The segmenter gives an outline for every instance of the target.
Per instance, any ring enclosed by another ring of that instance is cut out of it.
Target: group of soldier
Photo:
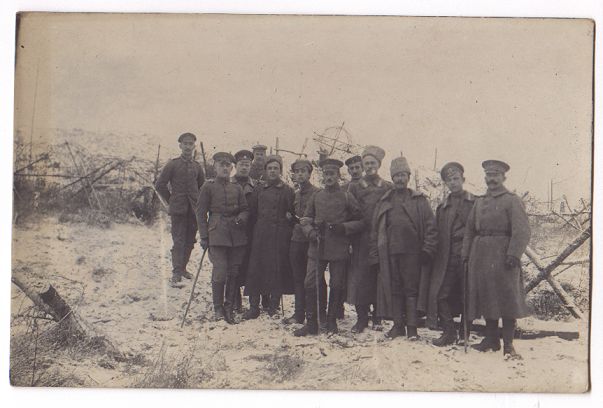
[[[295,311],[282,323],[304,325],[293,332],[295,336],[317,335],[322,329],[334,334],[338,331],[337,320],[344,318],[344,302],[354,306],[358,317],[351,332],[360,333],[367,329],[382,330],[382,319],[393,320],[393,326],[385,335],[390,338],[405,337],[412,341],[419,338],[417,328],[423,314],[428,329],[443,329],[443,334],[432,342],[437,346],[446,346],[459,341],[454,318],[460,315],[469,323],[482,316],[486,323],[485,338],[473,347],[480,351],[501,350],[498,320],[502,320],[503,351],[506,358],[519,356],[512,345],[516,319],[528,315],[519,261],[530,239],[530,227],[521,199],[503,186],[509,165],[496,159],[482,162],[488,192],[478,198],[464,189],[464,168],[460,163],[450,162],[442,167],[440,174],[450,192],[434,213],[425,195],[408,187],[411,172],[406,157],[396,157],[390,164],[391,183],[378,174],[386,152],[378,146],[366,146],[361,155],[350,157],[345,162],[351,181],[341,184],[343,162],[333,158],[323,158],[318,164],[321,170],[321,189],[311,183],[314,164],[300,157],[290,165],[295,189],[283,181],[283,161],[279,155],[266,155],[266,146],[260,145],[236,153],[218,152],[213,155],[215,178],[206,181],[202,166],[192,157],[197,137],[188,132],[178,138],[182,155],[166,164],[156,183],[156,190],[169,204],[172,228],[172,284],[180,288],[182,279],[193,277],[186,269],[198,230],[201,247],[207,251],[213,267],[211,279],[215,318],[234,325],[240,312],[243,320],[259,318],[261,308],[270,316],[277,316],[284,295],[294,294]],[[249,297],[249,307],[243,314],[242,295]],[[325,278],[327,267],[329,272],[328,287]]]

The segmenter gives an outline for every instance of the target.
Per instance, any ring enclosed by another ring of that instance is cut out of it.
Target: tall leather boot
[[[326,284],[321,283],[319,290],[319,313],[321,329],[326,330],[327,328],[327,305],[328,301],[327,294],[327,288]]]
[[[502,331],[503,339],[503,351],[505,359],[522,359],[521,355],[516,352],[513,346],[513,340],[515,332],[516,323],[516,319],[502,319],[503,325]]]
[[[238,291],[237,283],[235,278],[229,277],[226,283],[226,295],[224,305],[224,320],[229,324],[236,324],[236,319],[235,321],[233,310],[236,299],[236,291]]]
[[[278,297],[276,294],[271,294],[269,300],[270,298],[270,303],[267,312],[270,317],[277,315],[280,309],[280,304],[281,298],[280,294]]]
[[[392,316],[394,324],[393,327],[384,335],[388,338],[393,339],[397,337],[406,336],[405,320],[403,316],[403,295],[396,293],[392,293],[392,302],[393,316]]]
[[[412,341],[415,341],[419,339],[419,336],[417,332],[418,319],[417,306],[417,297],[406,297],[406,313],[407,319],[406,323],[407,331],[407,338]]]
[[[316,306],[316,295],[314,290],[306,290],[306,324],[302,328],[298,329],[293,332],[294,336],[301,337],[311,335],[317,335],[319,332],[319,328],[317,319]]]
[[[328,306],[327,319],[327,333],[338,333],[337,321],[337,317],[339,310],[339,306],[341,295],[341,290],[336,288],[331,287],[330,289]]]
[[[433,345],[440,347],[442,347],[456,343],[457,338],[456,334],[457,334],[456,330],[454,326],[454,322],[450,308],[448,302],[444,299],[439,301],[438,302],[438,309],[441,323],[443,327],[443,332],[441,336],[437,339],[433,340]]]
[[[261,302],[262,308],[265,312],[266,311],[270,308],[270,295],[266,295],[262,294],[261,297]]]
[[[193,275],[187,271],[186,267],[187,267],[193,249],[193,245],[188,245],[190,246],[186,246],[183,250],[182,269],[182,277],[186,278],[187,279],[192,279]]]
[[[258,318],[260,314],[260,308],[259,310],[260,300],[260,295],[250,295],[249,297],[250,309],[246,312],[244,314],[242,318],[244,320],[249,320]]]
[[[498,351],[501,347],[500,342],[500,338],[498,334],[498,320],[490,319],[486,319],[486,330],[484,339],[478,344],[470,346],[473,348],[481,352],[485,352],[490,350],[494,351]]]
[[[217,282],[212,282],[212,294],[214,309],[214,319],[217,321],[224,319],[224,290],[225,284]]]
[[[175,247],[171,249],[172,271],[172,276],[171,280],[172,284],[176,284],[180,282],[182,278],[181,269],[182,262],[181,260],[182,258],[181,251]]]
[[[237,287],[235,291],[235,301],[234,310],[238,313],[242,313],[243,308],[242,303],[242,298],[241,289],[238,285],[238,283],[237,282]]]
[[[351,329],[352,333],[362,333],[368,326],[368,317],[369,305],[357,305],[355,306],[357,314],[357,321],[355,325]]]
[[[383,331],[382,320],[378,313],[376,304],[373,304],[373,308],[371,320],[372,320],[372,329],[376,331]]]

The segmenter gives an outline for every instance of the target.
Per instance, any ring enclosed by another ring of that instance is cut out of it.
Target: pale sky
[[[92,131],[156,135],[168,145],[182,132],[191,131],[201,137],[206,145],[234,152],[256,141],[271,145],[279,135],[281,146],[295,151],[316,131],[345,122],[356,144],[376,144],[388,150],[382,175],[388,177],[389,161],[403,150],[412,167],[433,165],[436,146],[439,165],[452,160],[464,163],[468,180],[483,185],[480,162],[493,157],[507,161],[511,167],[507,182],[508,188],[531,192],[544,201],[551,178],[558,182],[555,192],[566,194],[571,201],[590,196],[592,97],[593,22],[586,20],[554,19],[512,19],[188,15],[24,15],[18,44],[16,128],[30,133],[36,73],[39,69],[34,135],[40,139],[49,128],[80,128]]]

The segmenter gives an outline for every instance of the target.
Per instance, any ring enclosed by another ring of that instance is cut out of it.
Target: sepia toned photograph
[[[590,390],[593,128],[595,22],[584,18],[501,18],[366,16],[63,13],[19,12],[16,33],[10,344],[10,384],[17,387],[143,388],[584,393]]]

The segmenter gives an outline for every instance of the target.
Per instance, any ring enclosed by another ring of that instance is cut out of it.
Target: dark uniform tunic
[[[345,269],[349,256],[350,236],[360,232],[365,227],[362,214],[358,204],[353,195],[341,189],[339,185],[317,191],[311,198],[306,209],[305,217],[312,219],[315,226],[319,228],[320,244],[318,248],[316,241],[309,243],[307,269],[304,285],[306,291],[316,291],[316,284],[324,280],[324,273],[328,264],[330,277],[329,284],[332,293],[337,293],[330,298],[336,303],[329,306],[329,317],[336,317],[336,308],[339,304],[344,288]],[[345,230],[345,234],[340,234],[328,228],[328,224],[342,224]],[[309,312],[315,314],[317,305],[313,302],[307,306]],[[305,225],[304,230],[308,235],[312,229],[312,225]]]
[[[231,183],[229,179],[218,179],[207,181],[200,189],[196,214],[201,239],[208,239],[209,245],[209,257],[213,265],[212,282],[221,283],[225,282],[227,277],[235,279],[242,262],[247,242],[247,234],[248,206],[242,188],[237,184]]]
[[[289,259],[289,247],[292,233],[293,221],[287,218],[287,212],[294,214],[294,190],[279,179],[276,183],[263,182],[258,184],[251,195],[249,204],[254,226],[250,257],[245,288],[245,294],[251,296],[263,294],[270,295],[277,301],[282,294],[293,294],[293,282]]]
[[[466,221],[475,201],[475,196],[463,190],[458,195],[450,194],[438,207],[436,211],[436,221],[438,232],[438,250],[434,259],[430,281],[427,315],[427,325],[431,328],[437,328],[437,319],[442,307],[446,308],[444,315],[451,317],[462,312],[462,286],[463,273],[461,257],[463,237],[465,233]]]
[[[204,184],[205,178],[201,164],[192,159],[181,156],[168,162],[160,173],[155,186],[157,191],[169,205],[168,212],[171,218],[171,230],[173,242],[172,255],[173,274],[178,275],[184,273],[194,245],[197,228],[197,223],[195,217],[195,211],[199,189]]]
[[[240,268],[238,278],[238,283],[239,287],[244,286],[246,278],[246,273],[248,266],[249,256],[251,245],[251,239],[253,232],[253,225],[251,221],[247,223],[246,229],[248,240],[247,244],[245,247],[245,253]],[[231,177],[231,182],[239,185],[243,190],[244,195],[247,202],[249,202],[254,189],[257,183],[250,177],[243,177],[235,175],[236,176]]]
[[[528,316],[522,273],[520,266],[509,268],[504,264],[508,255],[520,259],[529,243],[531,232],[526,212],[520,198],[503,187],[494,191],[489,191],[482,197],[477,198],[475,204],[468,217],[462,252],[463,258],[469,258],[468,273],[468,318],[473,319],[482,316],[486,319],[514,319]]]
[[[371,271],[368,263],[369,243],[373,215],[377,201],[388,191],[393,188],[393,184],[378,177],[370,177],[364,176],[358,183],[350,184],[349,189],[350,193],[355,197],[360,207],[365,223],[365,228],[352,239],[352,251],[351,266],[348,272],[347,299],[348,303],[356,305],[368,305],[375,302],[376,298],[376,274]]]
[[[305,297],[304,282],[306,274],[308,255],[308,239],[299,223],[294,225],[291,240],[289,251],[289,257],[294,281],[295,303],[295,314],[301,318],[305,312]],[[308,182],[298,189],[295,193],[294,203],[295,213],[299,216],[304,216],[308,202],[314,193],[320,189]],[[323,278],[321,283],[322,295],[322,299],[321,303],[326,303],[326,285]]]

